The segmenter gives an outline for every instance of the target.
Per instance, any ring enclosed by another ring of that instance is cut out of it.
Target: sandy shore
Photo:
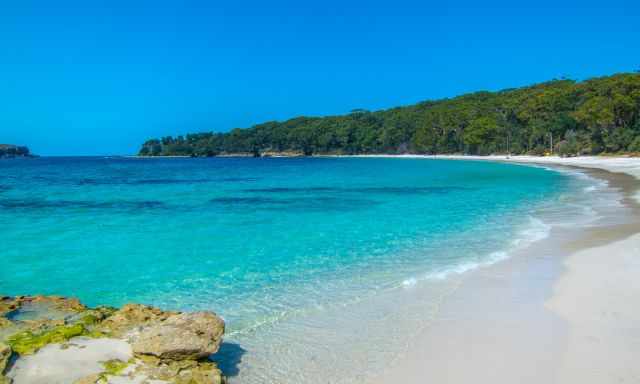
[[[503,156],[481,157],[455,156],[439,156],[435,158],[516,162],[588,168],[592,176],[604,179],[616,190],[623,204],[609,220],[596,227],[555,230],[550,237],[506,261],[468,274],[462,286],[441,310],[438,321],[415,337],[404,355],[388,366],[383,374],[367,382],[376,383],[400,382],[405,383],[640,383],[640,365],[636,362],[640,353],[640,309],[634,304],[640,302],[640,213],[638,188],[640,175],[640,158],[617,158],[591,157],[571,158],[518,156],[507,159]]]

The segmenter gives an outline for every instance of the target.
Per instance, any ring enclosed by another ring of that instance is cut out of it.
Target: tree
[[[464,132],[463,138],[464,142],[468,149],[469,153],[476,154],[486,154],[490,152],[492,146],[490,144],[497,134],[498,128],[495,118],[488,116],[483,116],[473,120]]]
[[[512,154],[528,153],[543,154],[551,147],[551,137],[560,141],[564,152],[591,153],[630,151],[640,134],[640,74],[628,73],[576,82],[572,80],[556,80],[525,87],[494,92],[476,92],[449,99],[425,101],[414,105],[378,111],[357,109],[346,115],[317,118],[302,116],[283,121],[271,121],[243,129],[237,128],[225,133],[202,132],[175,137],[168,136],[142,144],[140,155],[176,155],[211,156],[234,153],[259,154],[266,151],[289,151],[304,154],[329,153],[342,154],[415,152],[420,153],[474,153],[487,154],[507,151],[507,140]]]

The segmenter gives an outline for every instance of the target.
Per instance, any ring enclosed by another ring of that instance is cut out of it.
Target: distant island
[[[20,146],[8,144],[0,144],[0,158],[28,157],[34,156],[29,151],[28,147],[24,146]]]
[[[477,154],[482,155],[503,153],[543,155],[550,152],[567,156],[640,152],[640,73],[623,73],[578,82],[566,79],[556,80],[525,87],[494,92],[481,91],[447,99],[423,102],[413,105],[372,112],[358,109],[346,115],[322,117],[298,117],[281,122],[273,121],[260,124],[244,129],[237,128],[225,133],[204,132],[150,140],[144,143],[139,152],[139,156],[219,156],[240,155],[249,156],[334,154],[339,155],[374,154]]]

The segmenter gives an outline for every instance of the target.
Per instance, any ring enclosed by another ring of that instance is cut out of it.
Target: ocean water
[[[510,252],[546,237],[555,217],[569,225],[594,218],[587,200],[599,186],[594,180],[544,168],[483,162],[412,159],[361,158],[277,158],[149,159],[93,157],[0,160],[0,295],[53,294],[76,296],[89,305],[121,305],[128,302],[140,302],[178,310],[213,310],[227,320],[227,340],[218,358],[232,382],[358,382],[354,375],[393,357],[393,342],[376,349],[371,344],[384,343],[396,329],[394,340],[401,344],[402,323],[433,310],[450,287],[450,277],[509,257]],[[407,293],[416,285],[423,285],[419,300]],[[379,352],[374,356],[361,351],[368,348]]]

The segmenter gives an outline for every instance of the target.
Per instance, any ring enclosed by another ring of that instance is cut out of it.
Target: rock
[[[0,384],[31,382],[23,374],[38,375],[38,382],[59,382],[81,384],[129,383],[134,384],[220,384],[225,381],[217,365],[205,358],[217,351],[221,343],[224,330],[224,321],[212,312],[184,313],[163,311],[157,308],[136,304],[127,304],[120,309],[108,307],[87,308],[76,299],[53,296],[0,297]],[[7,369],[7,363],[14,355],[17,360]],[[38,370],[26,369],[31,366],[37,366]]]
[[[8,327],[13,325],[13,323],[9,320],[4,317],[0,317],[0,328],[3,328]]]
[[[0,316],[4,316],[11,312],[15,311],[21,308],[22,306],[32,304],[41,304],[62,312],[67,312],[71,313],[78,312],[85,310],[87,308],[76,298],[68,298],[60,296],[48,296],[38,295],[36,296],[24,296],[10,297],[8,296],[0,297]]]
[[[10,336],[7,340],[13,351],[20,355],[30,355],[36,352],[41,348],[47,345],[57,343],[62,343],[67,341],[74,337],[84,335],[88,332],[82,324],[75,324],[73,325],[63,325],[51,328],[38,333],[34,333],[30,331],[22,331]]]
[[[7,345],[3,343],[0,343],[0,376],[1,378],[8,364],[10,357],[11,359],[12,352],[11,348]]]
[[[183,370],[176,378],[175,382],[178,384],[189,384],[193,383],[198,384],[220,384],[224,383],[222,373],[214,363],[200,363],[198,366],[189,370]]]
[[[99,374],[93,374],[84,377],[80,379],[73,382],[73,384],[93,384],[100,383],[102,376]]]
[[[115,334],[123,334],[133,329],[141,327],[156,322],[162,321],[177,313],[174,312],[163,311],[154,307],[137,304],[127,304],[115,312],[101,323],[101,328],[105,329]]]
[[[19,301],[14,298],[6,296],[0,298],[0,316],[3,316],[8,313],[11,312],[19,307]]]
[[[9,378],[4,376],[5,371],[10,360],[12,355],[12,351],[10,347],[5,344],[0,342],[0,384],[11,384],[12,380]]]
[[[206,358],[217,351],[221,342],[224,331],[224,321],[212,312],[196,312],[194,313],[183,313],[171,316],[161,323],[155,324],[142,329],[139,335],[135,337],[132,347],[135,354],[150,355],[163,359],[180,360],[194,360]]]
[[[161,381],[178,384],[219,384],[224,383],[224,379],[220,370],[215,363],[208,361],[182,360],[178,361],[174,360],[162,360],[152,356],[146,356],[141,360],[145,363],[139,365],[134,376],[138,377],[142,376]]]
[[[47,296],[37,295],[39,296],[29,297],[22,301],[23,303],[29,301],[33,303],[48,303],[52,304],[55,308],[62,311],[77,312],[87,309],[77,298],[70,298],[59,296]]]

